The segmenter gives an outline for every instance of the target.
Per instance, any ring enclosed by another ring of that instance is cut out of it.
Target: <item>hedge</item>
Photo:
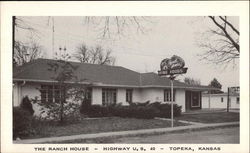
[[[28,97],[29,96],[25,96],[22,100],[20,106],[22,108],[25,110],[27,110],[32,116],[34,113],[34,112],[31,101],[30,100]]]
[[[159,117],[170,118],[171,116],[171,104],[166,103],[164,104],[157,102],[149,104],[148,102],[147,102],[142,105],[138,103],[133,103],[129,106],[111,106],[91,105],[87,106],[82,104],[81,109],[81,113],[86,115],[89,117],[102,117],[115,116],[127,118],[138,118],[151,119],[155,117]],[[180,116],[181,114],[181,107],[176,104],[174,104],[174,116]]]
[[[13,138],[15,139],[17,137],[24,137],[32,134],[32,121],[33,117],[31,116],[30,112],[20,107],[14,107],[13,110]]]

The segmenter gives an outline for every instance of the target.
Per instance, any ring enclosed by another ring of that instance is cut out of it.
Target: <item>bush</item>
[[[154,107],[158,109],[161,107],[161,102],[153,102],[155,103],[150,103],[148,106]]]
[[[132,102],[128,104],[131,106],[147,106],[150,102],[151,101],[147,101],[142,103],[140,102]]]
[[[88,112],[88,110],[91,106],[91,101],[86,99],[84,99],[81,104],[80,109],[80,111],[83,115],[87,110]]]
[[[34,131],[33,132],[32,125],[32,117],[28,111],[27,110],[20,107],[14,107],[13,110],[13,137],[14,139],[18,137],[23,137],[27,136],[32,135]]]
[[[165,103],[167,104],[161,104],[155,103],[157,104],[152,104],[152,107],[154,107],[158,109],[159,110],[159,114],[158,112],[157,117],[160,117],[171,118],[171,104]],[[173,105],[174,117],[180,116],[181,114],[181,108],[183,107],[176,105],[178,104],[175,104]]]
[[[119,107],[114,107],[113,110],[113,115],[116,116],[128,118],[136,118],[147,119],[151,119],[155,117],[155,116],[158,112],[158,110],[152,107],[144,106],[121,106]]]
[[[21,105],[20,103],[20,107],[24,109],[25,110],[27,110],[32,116],[34,113],[34,112],[31,101],[30,100],[28,97],[29,96],[25,96],[22,100]]]
[[[82,107],[81,112],[81,113],[88,116],[89,117],[105,117],[112,116],[112,112],[111,114],[112,110],[111,112],[110,107],[107,107],[99,105],[90,105],[92,106],[88,106],[88,107],[83,109]]]
[[[131,105],[127,106],[115,105],[117,106],[108,106],[94,105],[88,106],[82,105],[81,108],[81,113],[86,115],[89,117],[100,117],[115,116],[127,118],[136,118],[147,119],[151,119],[155,117],[161,117],[170,118],[171,116],[171,104],[163,104],[159,102],[155,102],[150,104],[147,102],[143,103],[142,104],[142,105],[138,103],[131,103]],[[176,117],[181,115],[181,107],[176,104],[174,104],[174,116]]]

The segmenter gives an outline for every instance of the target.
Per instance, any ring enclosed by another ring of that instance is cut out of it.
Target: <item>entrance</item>
[[[185,94],[185,105],[186,111],[190,110],[201,109],[201,91],[186,91]]]

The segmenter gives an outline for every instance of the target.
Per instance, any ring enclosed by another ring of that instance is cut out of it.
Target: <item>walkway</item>
[[[228,110],[224,108],[214,108],[208,109],[210,108],[205,108],[203,109],[196,110],[192,110],[185,112],[181,113],[184,114],[195,114],[208,113],[212,113],[225,112]],[[229,112],[234,112],[239,113],[239,109],[229,109]]]

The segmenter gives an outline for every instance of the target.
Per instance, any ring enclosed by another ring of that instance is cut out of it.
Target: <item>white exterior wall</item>
[[[19,106],[21,102],[21,94],[20,85],[16,84],[15,84],[13,86],[13,97],[12,95],[13,101],[13,105],[15,106]]]
[[[240,108],[240,101],[237,105],[237,96],[230,97],[231,99],[231,104],[230,108]]]
[[[133,89],[132,100],[134,102],[141,102],[142,100],[142,90],[137,88],[135,89]]]
[[[164,94],[164,89],[152,88],[148,88],[146,89],[142,89],[141,100],[143,100],[139,102],[145,102],[149,100],[150,102],[154,102],[158,101],[159,102],[163,102]]]
[[[227,108],[227,96],[225,95],[211,95],[210,98],[210,108]],[[232,103],[228,105],[230,105],[230,108],[239,108],[240,106],[240,104],[237,104],[237,96],[230,96],[230,103]],[[202,96],[202,108],[209,108],[209,96],[205,95],[207,96]],[[223,97],[223,102],[221,102],[221,98]]]
[[[185,109],[185,90],[183,90],[179,89],[181,90],[176,90],[175,100],[178,105],[182,106],[182,112],[183,112],[187,111]]]
[[[134,89],[133,90],[133,96],[132,98],[133,102],[145,102],[149,100],[150,102],[154,102],[158,101],[159,102],[163,102],[164,100],[164,89],[160,88],[154,88],[140,89],[136,88]],[[14,105],[17,106],[19,105],[23,97],[27,95],[28,97],[33,99],[37,96],[39,100],[40,98],[40,92],[38,89],[40,88],[40,84],[34,83],[26,83],[24,86],[16,85],[13,88],[13,93]],[[93,87],[92,90],[92,104],[95,104],[102,105],[102,88],[100,87]],[[176,90],[176,101],[178,105],[182,106],[182,111],[185,111],[185,90]],[[126,101],[126,88],[117,88],[117,103],[122,103],[122,105],[129,105]],[[40,109],[38,105],[33,104],[33,109],[35,110],[35,114],[39,113],[39,109]]]
[[[95,104],[102,105],[102,88],[97,87],[93,87],[92,90],[92,104]]]
[[[151,103],[154,102],[158,101],[159,102],[164,102],[164,89],[158,88],[150,88],[146,89],[142,89],[141,94],[141,101],[138,102],[145,102],[149,100]],[[178,89],[177,88],[175,97],[176,103],[177,104],[179,105],[182,106],[182,112],[185,112],[185,90]]]
[[[126,89],[122,88],[118,88],[117,91],[117,103],[121,103],[123,105],[129,105],[128,101],[127,103],[126,100]]]
[[[39,100],[40,98],[40,94],[39,87],[40,89],[40,84],[32,83],[26,83],[24,84],[15,84],[13,88],[13,94],[14,106],[19,106],[21,103],[22,99],[26,96],[30,97],[28,98],[31,99],[35,99],[37,96]],[[37,117],[40,113],[40,106],[38,104],[34,104],[33,102],[32,106],[34,111],[34,115],[37,115]]]

